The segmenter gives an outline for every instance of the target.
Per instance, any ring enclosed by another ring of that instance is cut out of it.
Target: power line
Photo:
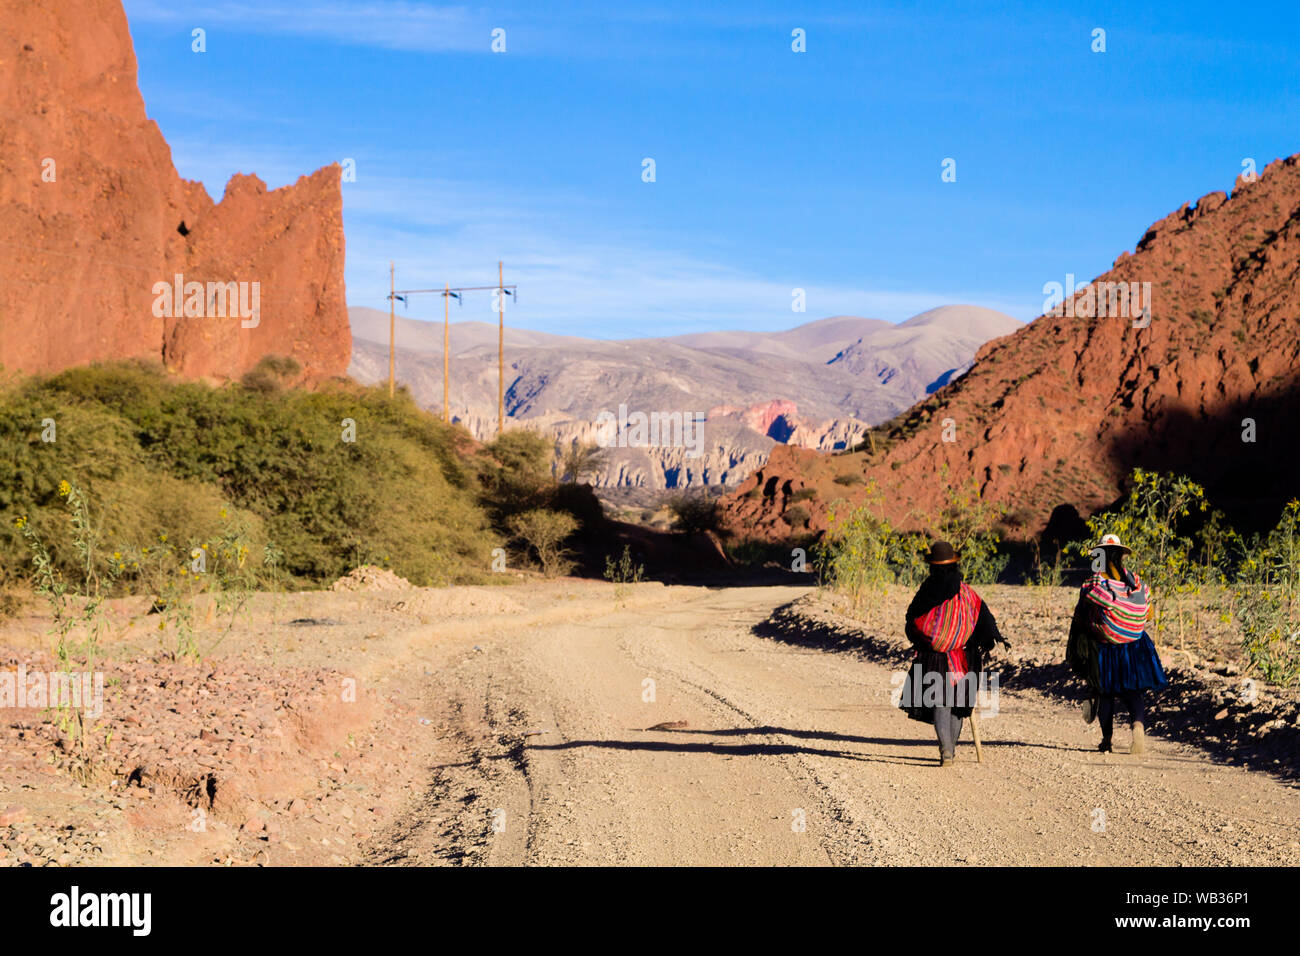
[[[444,296],[444,387],[443,420],[449,422],[449,382],[450,378],[449,347],[449,304],[451,297],[463,304],[463,292],[495,290],[497,294],[497,310],[499,317],[498,368],[499,379],[498,398],[498,436],[504,431],[504,304],[506,296],[512,296],[517,303],[517,284],[506,285],[503,281],[503,263],[498,261],[498,285],[463,287],[450,287],[448,283],[441,289],[432,288],[399,290],[395,288],[395,267],[390,261],[390,363],[389,386],[390,396],[394,395],[395,383],[395,301],[402,301],[404,305],[408,304],[408,296],[420,294],[436,294]]]

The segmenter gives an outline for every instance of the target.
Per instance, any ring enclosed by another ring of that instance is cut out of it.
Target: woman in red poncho
[[[985,656],[997,642],[1007,643],[1000,635],[993,614],[975,591],[963,581],[955,549],[947,542],[935,542],[926,557],[931,570],[907,609],[905,629],[916,653],[903,688],[899,706],[907,712],[909,718],[934,724],[940,748],[940,766],[949,766],[953,761],[964,718],[970,715]]]

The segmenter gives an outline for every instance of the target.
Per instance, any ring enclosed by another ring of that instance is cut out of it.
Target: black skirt
[[[907,673],[898,705],[910,719],[933,724],[935,706],[945,706],[950,708],[954,716],[966,718],[977,704],[977,692],[981,686],[987,687],[988,676],[981,672],[979,654],[968,646],[967,651],[968,672],[955,682],[951,677],[947,655],[941,652],[929,651],[918,651]]]

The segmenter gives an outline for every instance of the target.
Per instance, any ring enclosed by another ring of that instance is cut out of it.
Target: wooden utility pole
[[[390,260],[390,342],[389,371],[389,393],[391,399],[394,395],[395,381],[395,267],[394,262]]]
[[[499,259],[498,305],[499,309],[499,395],[498,436],[502,435],[504,422],[504,303],[503,264]]]
[[[499,260],[498,286],[451,287],[447,283],[441,291],[435,288],[412,289],[390,292],[390,300],[399,299],[405,303],[409,301],[408,296],[418,294],[442,294],[445,300],[444,319],[444,401],[443,413],[444,421],[450,421],[449,398],[449,298],[454,297],[463,303],[463,292],[496,290],[501,311],[499,330],[499,411],[498,434],[502,431],[504,416],[504,295],[517,295],[517,286],[503,286],[503,266]],[[395,321],[390,309],[390,396],[393,392],[395,361],[394,335]],[[390,273],[390,285],[395,283]]]
[[[443,418],[444,422],[449,422],[449,302],[451,295],[449,284],[445,284],[444,295],[444,391]]]

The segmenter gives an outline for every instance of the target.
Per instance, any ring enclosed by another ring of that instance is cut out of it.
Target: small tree
[[[578,521],[570,514],[543,509],[532,509],[510,517],[508,522],[511,532],[533,550],[546,576],[550,577],[568,570],[571,564],[562,543],[578,528]]]
[[[499,526],[509,527],[508,517],[542,505],[555,483],[550,471],[551,446],[545,437],[528,429],[515,429],[503,433],[483,448],[487,458],[480,463],[480,473],[483,490],[483,503],[493,514]]]
[[[607,460],[607,451],[594,443],[583,443],[575,438],[561,456],[559,465],[560,479],[575,484],[581,480],[583,476],[598,473],[605,468]]]
[[[1010,556],[999,552],[1000,536],[993,527],[1003,516],[1003,509],[985,502],[979,490],[978,481],[972,477],[960,484],[947,484],[949,471],[946,463],[941,470],[940,478],[944,485],[945,502],[929,521],[938,538],[949,541],[959,554],[964,577],[973,584],[989,584],[995,582],[1008,563]]]
[[[706,494],[679,494],[669,499],[667,504],[674,517],[677,530],[686,534],[692,534],[707,531],[716,531],[720,526],[720,518],[716,499],[710,497]]]
[[[873,482],[869,482],[862,503],[845,513],[833,507],[828,514],[828,531],[814,548],[814,559],[821,583],[846,594],[855,612],[865,604],[877,606],[882,602],[888,585],[894,581],[894,572],[890,564],[891,546],[896,548],[900,543],[893,529],[882,514],[883,496]]]

